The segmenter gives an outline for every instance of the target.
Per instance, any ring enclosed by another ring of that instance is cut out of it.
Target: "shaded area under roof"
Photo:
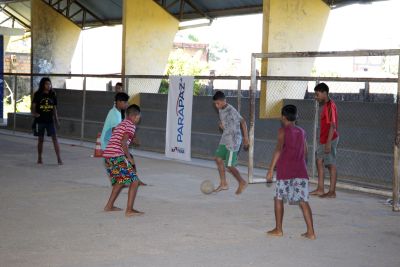
[[[227,16],[262,13],[262,6],[263,0],[153,0],[171,14],[181,21],[205,18],[211,20],[215,18]],[[46,3],[81,27],[122,24],[122,16],[123,0],[42,0]],[[30,23],[30,1],[16,0],[0,0],[0,4],[2,4],[3,11],[21,21],[24,25],[29,27]],[[387,1],[385,0],[321,0],[332,8],[336,8],[351,4],[357,3],[366,4],[377,1]]]

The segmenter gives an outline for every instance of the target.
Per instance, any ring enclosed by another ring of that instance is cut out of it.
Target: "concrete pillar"
[[[46,4],[40,0],[31,0],[31,20],[32,42],[32,73],[71,73],[71,61],[80,35],[81,29],[75,24]],[[63,88],[67,77],[63,78],[52,78],[53,87]],[[40,77],[35,79],[34,80],[33,85],[36,90]]]
[[[264,9],[263,40],[262,49],[262,53],[275,52],[317,51],[318,51],[330,10],[330,9],[322,0],[264,0]],[[261,84],[260,117],[263,118],[279,117],[283,98],[302,99],[307,89],[307,82],[298,82],[280,81]],[[296,76],[309,76],[313,69],[315,58],[307,59],[273,59],[262,62],[261,74],[263,75]]]
[[[170,52],[173,47],[173,41],[179,26],[179,21],[158,5],[155,1],[143,0],[138,0],[132,1],[128,0],[124,0],[123,17],[123,41],[122,74],[131,75],[163,75],[165,71],[166,66]],[[130,95],[135,98],[131,102],[139,103],[137,94],[141,92],[155,93],[158,92],[161,80],[147,79],[129,79],[129,83],[126,86]]]

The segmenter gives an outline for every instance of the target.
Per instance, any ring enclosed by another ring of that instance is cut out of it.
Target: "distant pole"
[[[255,117],[255,104],[257,88],[256,65],[256,59],[254,55],[252,55],[251,60],[251,80],[250,93],[250,114],[249,121],[250,126],[249,129],[249,145],[248,168],[248,181],[249,183],[253,183],[254,173],[254,145]]]
[[[400,211],[399,201],[400,177],[399,162],[400,164],[399,158],[400,136],[400,81],[400,55],[399,57],[398,73],[397,92],[397,98],[396,96],[397,103],[396,126],[394,149],[394,159],[393,184],[393,211]]]
[[[84,138],[85,120],[86,101],[86,77],[84,77],[83,82],[83,87],[82,106],[81,123],[81,127],[80,140],[81,144],[83,144]]]
[[[17,124],[17,107],[18,87],[18,83],[17,76],[15,75],[12,77],[14,78],[13,81],[14,82],[13,86],[13,90],[14,102],[13,100],[14,105],[13,110],[14,108],[13,119],[13,133],[14,135],[16,130]]]
[[[313,135],[313,139],[312,162],[312,178],[315,179],[316,169],[316,159],[317,141],[317,132],[319,120],[319,104],[317,100],[314,100],[314,116]],[[316,85],[320,82],[317,80],[315,85]]]
[[[4,39],[3,35],[0,35],[0,76],[0,108],[1,120],[3,120],[4,108],[4,102],[3,104],[4,96]]]
[[[240,114],[241,110],[241,80],[239,77],[238,81],[237,90],[237,105],[238,111]]]

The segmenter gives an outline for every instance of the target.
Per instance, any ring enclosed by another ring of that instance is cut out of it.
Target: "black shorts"
[[[56,130],[54,124],[55,123],[36,123],[34,129],[34,134],[35,136],[44,137],[45,133],[46,132],[47,132],[47,136],[52,136],[56,135]]]

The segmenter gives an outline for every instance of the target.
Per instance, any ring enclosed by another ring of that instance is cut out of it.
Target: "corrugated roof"
[[[181,21],[203,18],[207,18],[211,20],[218,17],[259,13],[261,13],[263,0],[153,0],[174,16]],[[61,13],[79,26],[94,26],[122,24],[122,0],[42,0]],[[29,27],[30,21],[30,1],[12,0],[0,0],[0,4],[3,4],[4,10],[21,21]],[[335,8],[355,3],[370,3],[376,1],[386,1],[384,0],[322,0],[331,7]]]

